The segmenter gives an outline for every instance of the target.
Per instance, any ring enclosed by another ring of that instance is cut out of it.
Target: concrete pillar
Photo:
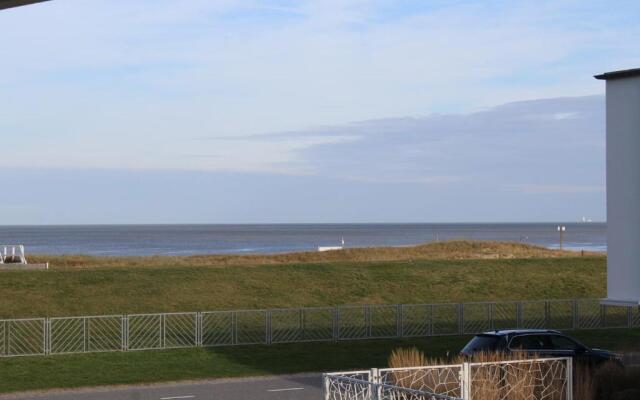
[[[606,304],[625,305],[640,305],[640,68],[636,69],[611,72],[595,76],[606,81],[606,120],[607,214],[607,246],[608,250],[607,275],[608,280]]]

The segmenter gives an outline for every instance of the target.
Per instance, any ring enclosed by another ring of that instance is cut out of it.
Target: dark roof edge
[[[630,69],[608,72],[593,76],[597,79],[604,80],[624,78],[638,76],[640,76],[640,68],[636,68]]]
[[[41,2],[45,1],[49,1],[47,0],[0,0],[0,10],[27,5]]]

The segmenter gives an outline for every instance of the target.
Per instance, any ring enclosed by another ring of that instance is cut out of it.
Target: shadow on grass
[[[433,357],[445,357],[449,355],[456,355],[468,340],[470,336],[449,336],[411,339],[347,341],[335,343],[329,342],[276,344],[268,346],[224,347],[206,348],[207,351],[225,359],[231,365],[241,365],[248,369],[262,372],[269,375],[305,372],[323,372],[378,368],[386,367],[389,356],[394,349],[401,347],[416,347]]]
[[[104,353],[98,353],[8,358],[0,359],[0,393],[57,388],[72,388],[107,385],[123,385],[174,381],[259,376],[364,369],[386,366],[388,357],[393,349],[400,347],[418,347],[430,355],[439,356],[457,352],[469,338],[456,336],[400,340],[374,340],[333,343],[296,343],[271,345],[195,348]]]

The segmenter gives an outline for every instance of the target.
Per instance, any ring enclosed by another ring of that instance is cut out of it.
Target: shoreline
[[[234,250],[211,251],[185,250],[178,250],[144,254],[130,254],[126,252],[118,252],[118,250],[97,252],[96,251],[80,252],[28,252],[34,256],[53,256],[57,257],[72,256],[81,256],[101,258],[138,257],[194,257],[217,256],[271,256],[306,253],[314,253],[319,252],[317,248],[307,249],[297,249],[268,251],[268,250],[261,251],[255,248],[241,248]],[[603,246],[593,245],[589,246],[569,245],[564,245],[561,250],[557,245],[549,246],[545,246],[533,243],[514,241],[503,241],[476,239],[446,239],[448,240],[421,242],[423,243],[389,245],[355,246],[345,246],[341,249],[335,249],[330,251],[351,250],[387,249],[388,248],[403,249],[449,242],[479,242],[494,243],[517,244],[545,249],[551,251],[557,251],[595,253],[605,255],[607,254],[606,246],[602,249]]]
[[[397,247],[402,248],[441,241],[456,240],[513,242],[558,249],[560,239],[556,229],[558,224],[548,223],[532,223],[484,224],[480,223],[432,224],[415,223],[411,224],[388,223],[384,224],[258,224],[136,225],[42,226],[0,227],[0,243],[26,245],[28,254],[66,255],[81,254],[100,257],[107,256],[156,256],[235,255],[255,254],[266,255],[316,251],[319,246],[339,246],[343,236],[348,248]],[[573,250],[600,251],[606,250],[606,224],[566,223],[567,232],[564,236],[564,245]]]

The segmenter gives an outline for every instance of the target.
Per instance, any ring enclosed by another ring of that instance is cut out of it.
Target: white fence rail
[[[448,365],[405,368],[381,369],[324,374],[323,379],[324,400],[493,400],[573,400],[573,367],[571,358],[547,358],[529,360],[477,363],[468,363]]]
[[[403,305],[375,305],[311,308],[122,315],[0,320],[0,357],[91,352],[120,351],[178,348],[302,342],[354,340],[381,338],[400,338],[470,334],[496,329],[517,328],[584,329],[640,327],[640,312],[638,307],[605,306],[593,300],[560,300],[521,302]]]
[[[26,264],[26,261],[24,247],[23,245],[0,245],[0,264],[9,263],[17,263]]]

